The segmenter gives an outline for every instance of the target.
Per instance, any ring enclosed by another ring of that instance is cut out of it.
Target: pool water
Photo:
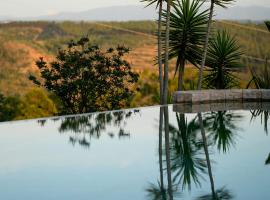
[[[270,199],[270,137],[268,133],[268,111],[226,111],[186,114],[175,113],[172,106],[166,107],[154,107],[86,115],[4,123],[0,123],[0,199],[7,200],[27,199],[52,200],[68,200],[72,199],[81,200],[132,200],[185,199],[237,199],[241,200],[256,199]]]

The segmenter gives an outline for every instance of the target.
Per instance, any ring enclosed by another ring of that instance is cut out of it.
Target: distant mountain
[[[145,8],[142,6],[115,6],[113,7],[109,7],[94,9],[82,12],[74,13],[60,13],[55,15],[47,16],[43,16],[35,18],[34,19],[34,20],[38,19],[39,20],[68,20],[79,21],[83,20],[88,21],[119,21],[140,20],[154,20],[156,17],[156,12],[154,8],[152,7]]]
[[[270,19],[270,8],[268,7],[252,6],[244,7],[236,6],[228,9],[226,9],[218,8],[216,14],[217,12],[216,18],[219,19],[240,20],[248,20],[259,21],[263,20]]]
[[[129,6],[119,6],[109,7],[94,9],[82,12],[73,12],[60,13],[55,15],[45,16],[41,16],[33,18],[29,18],[17,19],[18,20],[50,20],[61,21],[65,20],[80,21],[82,20],[87,21],[118,21],[141,20],[153,20],[157,18],[157,14],[154,7],[143,8],[143,5],[133,5]],[[228,9],[217,8],[215,18],[218,19],[241,20],[248,20],[259,21],[263,20],[270,19],[270,8],[266,7],[254,6],[246,7],[236,6]],[[6,17],[1,18],[0,16],[0,20],[6,20],[11,19]]]

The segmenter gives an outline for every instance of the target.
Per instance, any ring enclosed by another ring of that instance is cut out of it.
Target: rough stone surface
[[[224,90],[209,90],[210,94],[210,97],[211,101],[217,102],[221,102],[225,101],[226,97],[226,91]]]
[[[259,110],[270,111],[270,102],[243,102],[245,103],[237,102],[232,102],[226,103],[228,102],[224,103],[217,103],[201,104],[197,104],[193,105],[189,104],[177,104],[173,105],[173,111],[179,113],[199,113],[223,111],[232,110]]]
[[[261,90],[256,90],[246,89],[248,90],[243,90],[243,100],[259,101],[263,100],[262,99],[262,94]]]
[[[252,90],[248,89],[246,90],[234,89],[232,90],[211,90],[195,91],[191,91],[175,92],[173,97],[174,103],[188,103],[192,104],[213,102],[227,102],[236,101],[240,102],[251,101],[266,101],[264,102],[270,101],[270,90]]]
[[[176,92],[174,95],[174,101],[175,99],[177,103],[191,103],[192,101],[192,94],[193,96],[192,92]]]
[[[243,102],[243,109],[246,110],[257,110],[262,108],[262,103],[260,102]]]
[[[226,109],[224,110],[239,110],[243,109],[243,103],[241,102],[234,102],[230,101],[232,102],[226,102]]]
[[[243,96],[243,90],[239,89],[234,89],[232,90],[227,90],[225,91],[226,95],[226,101],[237,101],[241,100],[242,102]]]
[[[263,89],[262,91],[261,89],[262,96],[262,100],[265,101],[270,101],[270,90]]]
[[[192,102],[209,102],[210,100],[210,96],[209,92],[205,91],[197,91],[193,93],[192,96]]]
[[[213,111],[222,111],[226,110],[226,103],[224,102],[219,103],[217,102],[212,102],[214,103],[210,103],[210,110]]]

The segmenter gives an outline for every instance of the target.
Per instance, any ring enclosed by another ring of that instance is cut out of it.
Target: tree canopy
[[[87,37],[84,37],[79,40],[69,42],[67,48],[60,49],[56,57],[55,61],[48,64],[42,57],[36,63],[36,64],[40,70],[42,80],[38,80],[35,76],[28,77],[36,84],[47,89],[48,91],[52,92],[60,98],[64,107],[63,114],[72,113],[84,113],[123,108],[124,106],[128,106],[135,91],[134,85],[138,80],[139,75],[131,70],[131,64],[122,57],[129,53],[129,49],[123,46],[119,46],[116,48],[110,48],[105,51],[100,49],[98,45],[92,45]]]

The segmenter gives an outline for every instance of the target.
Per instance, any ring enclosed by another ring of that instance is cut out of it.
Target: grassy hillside
[[[134,106],[141,105],[148,105],[156,102],[157,97],[153,95],[149,95],[157,86],[157,69],[154,65],[154,60],[156,53],[156,41],[154,36],[156,29],[156,23],[151,21],[125,22],[106,22],[102,23],[80,22],[67,22],[58,23],[50,22],[16,22],[5,24],[0,24],[0,91],[7,95],[22,94],[26,92],[29,88],[34,87],[27,78],[30,73],[39,74],[35,65],[35,60],[42,56],[47,60],[51,60],[59,48],[63,47],[64,44],[72,39],[76,39],[83,35],[88,35],[93,43],[97,44],[103,47],[115,46],[119,44],[127,46],[131,48],[131,52],[127,59],[132,63],[134,69],[138,71],[142,74],[142,78],[140,82],[141,92],[138,96]],[[238,75],[242,80],[241,87],[245,87],[249,79],[248,67],[257,67],[259,68],[263,66],[263,60],[266,56],[270,57],[270,44],[270,36],[263,24],[259,24],[247,23],[243,24],[235,22],[225,21],[227,22],[215,22],[216,29],[225,29],[235,36],[245,54],[242,60],[245,67]],[[196,69],[192,68],[188,68],[186,82],[187,88],[191,80],[196,79]],[[171,90],[173,91],[176,84],[172,79]],[[173,75],[174,64],[172,61],[171,70]]]

